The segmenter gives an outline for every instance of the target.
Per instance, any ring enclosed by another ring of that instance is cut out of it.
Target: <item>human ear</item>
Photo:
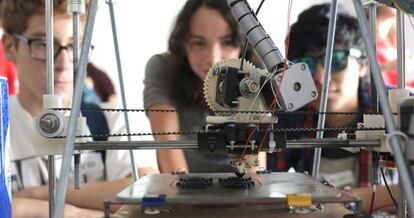
[[[359,72],[359,77],[361,77],[361,78],[366,76],[369,72],[370,69],[369,64],[365,63],[361,64],[360,63]]]
[[[6,33],[2,36],[2,40],[5,57],[10,61],[16,64],[16,54],[17,48],[16,41],[12,35]]]

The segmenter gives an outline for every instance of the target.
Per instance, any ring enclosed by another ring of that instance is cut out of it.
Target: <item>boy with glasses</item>
[[[340,8],[338,10],[336,29],[334,41],[334,51],[332,57],[331,77],[327,105],[327,112],[350,112],[356,114],[338,115],[326,115],[325,127],[356,127],[357,123],[362,121],[362,113],[371,113],[369,90],[369,84],[366,76],[368,72],[367,61],[364,54],[365,50],[357,19],[349,15]],[[288,59],[297,63],[302,62],[308,65],[319,93],[322,91],[324,64],[330,12],[330,4],[323,4],[314,6],[301,13],[296,23],[292,25],[288,41]],[[340,149],[323,149],[320,167],[320,176],[336,187],[341,188],[348,186],[358,186],[363,188],[353,189],[352,193],[363,198],[364,211],[368,211],[372,189],[365,188],[370,185],[370,153],[364,150],[356,154]],[[288,150],[284,153],[268,154],[268,168],[274,171],[284,171],[292,167],[301,172],[312,172],[313,160],[313,149],[302,149],[298,150]],[[279,122],[282,127],[303,128],[317,128],[318,114],[306,113],[282,117]],[[388,205],[391,201],[384,187],[378,187],[377,192],[377,197],[374,208],[384,205]],[[288,133],[288,138],[315,138],[316,132]],[[311,112],[319,112],[320,98],[308,104],[303,110]],[[338,132],[324,132],[324,138],[334,138],[338,137]]]
[[[5,33],[3,40],[6,57],[16,65],[20,76],[20,91],[18,95],[10,98],[10,110],[12,162],[12,172],[16,179],[13,196],[13,216],[18,217],[48,217],[47,167],[45,158],[37,156],[35,152],[32,138],[33,134],[37,134],[34,125],[34,117],[43,110],[43,96],[46,92],[46,55],[45,42],[46,34],[44,8],[45,0],[4,0],[2,8]],[[114,151],[82,153],[82,159],[85,169],[81,170],[81,178],[89,184],[84,184],[80,190],[75,190],[71,184],[66,199],[65,216],[72,217],[97,217],[102,216],[101,212],[95,210],[102,209],[102,202],[104,198],[115,195],[131,182],[131,178],[126,178],[130,173],[131,168],[127,151]],[[73,48],[72,19],[66,12],[66,0],[54,0],[54,40],[55,44],[54,57],[54,92],[63,97],[63,107],[69,108],[73,91]],[[83,115],[87,117],[88,126],[92,134],[103,134],[114,133],[111,117],[107,116],[101,112],[91,112]],[[150,157],[155,158],[155,152],[139,159],[138,165],[142,166],[152,161]],[[139,167],[140,175],[154,171],[156,169]],[[88,108],[99,109],[98,105],[81,105]],[[103,141],[107,138],[98,138]]]

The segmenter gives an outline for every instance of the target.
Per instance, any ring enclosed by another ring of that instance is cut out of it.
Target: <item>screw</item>
[[[59,127],[59,122],[57,118],[53,115],[51,114],[47,114],[41,118],[40,123],[40,127],[44,132],[48,133],[52,133],[56,131]]]
[[[281,76],[278,75],[277,77],[276,75],[276,79],[277,81],[281,81]]]
[[[293,103],[289,103],[288,105],[288,109],[292,109],[294,106],[294,104]]]
[[[297,83],[294,83],[293,88],[295,91],[300,91],[301,87],[301,84],[299,82],[295,82]]]
[[[48,128],[52,127],[53,123],[53,121],[49,118],[47,117],[45,118],[40,121],[40,126],[41,124],[42,128]]]
[[[259,85],[255,82],[251,82],[249,85],[249,87],[250,91],[255,92],[257,90],[258,86]]]
[[[305,69],[306,71],[306,64],[301,64],[300,69],[304,71]]]
[[[311,95],[314,99],[317,95],[316,91],[312,91],[311,94]]]

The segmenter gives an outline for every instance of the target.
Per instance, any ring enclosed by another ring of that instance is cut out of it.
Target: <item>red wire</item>
[[[370,217],[372,214],[375,200],[376,194],[375,188],[374,188],[372,193],[370,205],[369,213]]]
[[[256,156],[257,159],[259,154],[259,153],[262,148],[263,145],[267,135],[268,134],[271,127],[274,121],[274,116],[272,116],[268,125],[266,128],[266,131],[264,135],[261,140],[258,150],[258,152]],[[275,100],[274,102],[276,102]]]
[[[291,12],[293,1],[294,0],[289,0],[288,6],[287,23],[287,35],[285,43],[285,58],[283,68],[280,85],[278,86],[277,87],[273,101],[268,110],[271,109],[272,111],[276,111],[277,106],[276,102],[276,97],[280,91],[280,87],[283,81],[284,76],[288,66],[287,61],[289,47],[290,35],[290,22]],[[258,151],[256,158],[258,158],[259,153],[263,146],[265,139],[269,132],[274,120],[274,119],[273,115],[271,121],[266,128],[266,131],[260,143]]]
[[[240,160],[239,161],[241,162],[245,153],[247,150],[248,146],[247,146],[252,137],[253,137],[254,133],[256,133],[257,130],[264,117],[265,116],[261,116],[259,121],[256,125],[255,127],[249,135],[248,138],[245,143],[243,152],[242,153],[240,157]],[[276,101],[274,100],[270,106],[271,107],[272,107],[274,103],[275,104]]]
[[[243,157],[245,154],[247,150],[249,141],[250,141],[254,134],[257,130],[263,119],[265,115],[262,115],[259,121],[256,125],[256,126],[249,135],[248,138],[245,143],[243,152],[242,153],[240,157],[240,161],[242,161]],[[274,120],[273,115],[271,121],[269,124],[266,129],[265,135],[263,137],[260,143],[256,157],[257,159],[259,154],[259,153],[262,148],[263,145],[266,137],[268,133],[269,132]],[[291,11],[293,0],[289,0],[288,7],[288,12],[287,17],[288,15],[287,29],[288,34],[287,39],[285,43],[288,45],[289,41],[290,23],[290,19]],[[276,111],[277,105],[277,95],[280,91],[280,85],[276,89],[274,98],[272,102],[272,103],[267,110],[269,110]],[[287,69],[287,64],[288,46],[286,46],[285,47],[285,57],[286,57],[284,62],[282,74],[280,83],[281,85],[283,81],[285,72]]]

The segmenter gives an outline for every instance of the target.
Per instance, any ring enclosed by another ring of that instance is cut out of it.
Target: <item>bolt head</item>
[[[306,64],[301,64],[300,69],[304,71],[305,69],[306,71]]]
[[[293,84],[293,89],[296,91],[300,91],[301,89],[301,84],[298,82],[297,82]]]
[[[258,84],[255,82],[253,82],[249,84],[249,89],[253,92],[255,92],[258,88]]]
[[[279,76],[276,76],[276,80],[279,81],[281,81],[282,77],[281,79],[281,76],[277,75]]]

